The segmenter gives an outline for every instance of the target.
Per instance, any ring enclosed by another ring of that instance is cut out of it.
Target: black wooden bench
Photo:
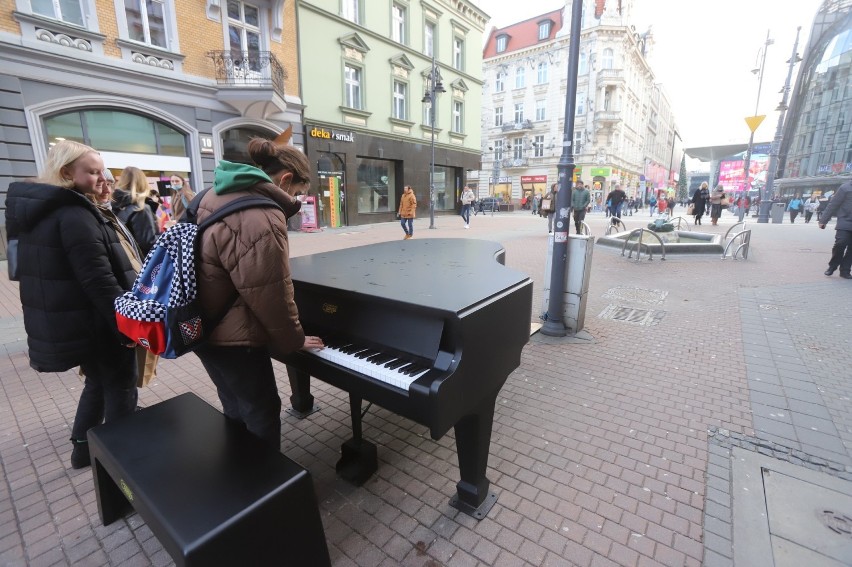
[[[144,409],[128,417],[93,428],[88,435],[98,509],[103,523],[107,525],[126,514],[132,506],[170,554],[178,566],[291,565],[331,565],[311,477],[307,471],[281,453],[269,449],[257,438],[193,394],[187,393]]]

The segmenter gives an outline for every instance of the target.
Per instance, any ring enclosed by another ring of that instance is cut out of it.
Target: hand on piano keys
[[[306,336],[305,341],[302,347],[302,350],[309,351],[315,351],[321,349],[325,347],[325,345],[320,337],[316,336]]]
[[[365,345],[343,339],[333,338],[328,340],[322,349],[308,351],[314,356],[347,368],[401,389],[407,391],[411,383],[427,372],[429,368],[404,357],[399,357]]]

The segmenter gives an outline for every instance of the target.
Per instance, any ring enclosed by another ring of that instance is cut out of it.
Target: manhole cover
[[[664,317],[667,312],[661,311],[656,311],[616,305],[609,305],[598,317],[602,319],[606,319],[644,326],[652,326],[658,324]]]
[[[620,287],[616,287],[608,290],[603,296],[603,298],[615,300],[648,304],[659,304],[663,302],[667,296],[668,292],[660,290],[651,290],[639,288]]]

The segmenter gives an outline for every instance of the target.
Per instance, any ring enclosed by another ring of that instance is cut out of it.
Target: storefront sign
[[[521,176],[521,183],[547,183],[547,175],[536,175],[534,176]]]
[[[610,168],[603,167],[590,168],[590,173],[592,177],[603,176],[601,177],[606,177],[610,176],[611,172]]]
[[[313,127],[309,132],[310,137],[351,143],[355,141],[354,132],[341,132],[333,130],[330,131],[319,127]]]

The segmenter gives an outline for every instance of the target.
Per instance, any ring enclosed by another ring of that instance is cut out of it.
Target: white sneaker
[[[469,225],[467,224],[465,224],[464,227],[465,229],[469,229]]]

